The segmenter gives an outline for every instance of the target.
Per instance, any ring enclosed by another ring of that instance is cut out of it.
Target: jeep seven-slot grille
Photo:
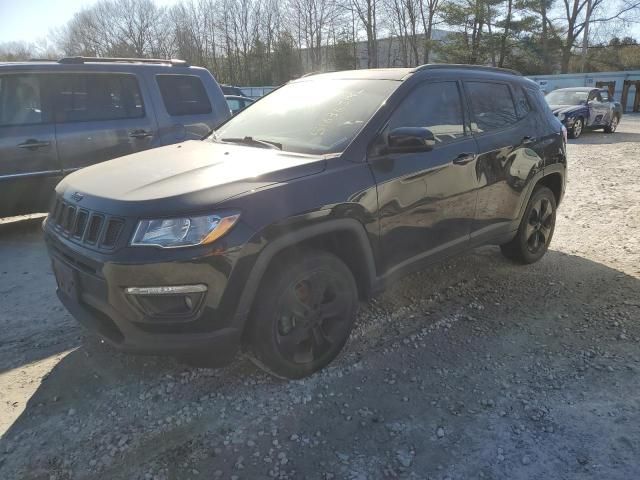
[[[52,208],[49,219],[55,231],[77,242],[108,250],[116,247],[119,238],[123,230],[125,223],[123,219],[88,210],[65,202],[59,197]]]

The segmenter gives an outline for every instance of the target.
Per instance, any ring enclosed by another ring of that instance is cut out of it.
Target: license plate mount
[[[61,292],[71,299],[77,301],[78,297],[78,281],[76,272],[70,267],[58,260],[54,259],[53,262],[53,268],[58,288]]]

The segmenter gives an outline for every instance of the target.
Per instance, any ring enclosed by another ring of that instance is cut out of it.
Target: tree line
[[[278,85],[310,71],[391,66],[413,66],[434,61],[440,62],[481,64],[518,69],[526,74],[565,73],[573,71],[613,70],[640,68],[640,47],[632,37],[619,38],[616,33],[640,17],[640,0],[182,0],[171,6],[158,6],[151,0],[102,0],[75,14],[66,25],[53,32],[38,46],[17,42],[0,44],[0,60],[19,60],[37,57],[54,58],[65,55],[120,57],[182,58],[191,64],[208,67],[221,82],[242,85]]]

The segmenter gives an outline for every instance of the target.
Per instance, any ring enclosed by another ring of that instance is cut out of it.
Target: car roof
[[[493,74],[511,79],[518,78],[524,78],[517,72],[513,70],[479,65],[449,64],[427,64],[416,67],[406,68],[385,68],[350,70],[322,73],[309,73],[293,81],[304,81],[310,78],[331,80],[342,79],[351,79],[355,80],[359,79],[370,80],[391,80],[402,81],[415,74],[425,72],[454,72],[463,76],[466,74],[473,73]]]
[[[198,70],[205,70],[200,67],[192,67],[185,61],[173,59],[149,59],[127,58],[105,58],[83,57],[68,57],[58,60],[36,60],[16,62],[0,62],[0,71],[32,71],[81,72],[85,71],[104,72],[112,71],[127,72],[137,71],[141,69],[152,70],[159,72],[179,72]]]

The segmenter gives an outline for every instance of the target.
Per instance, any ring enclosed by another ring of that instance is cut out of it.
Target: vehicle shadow
[[[287,395],[287,383],[264,375],[242,357],[229,366],[216,370],[192,368],[168,358],[131,356],[117,353],[93,339],[84,342],[57,362],[43,377],[42,382],[29,397],[21,414],[11,422],[1,441],[13,444],[14,452],[0,469],[22,465],[34,474],[25,478],[37,478],[51,469],[51,459],[73,456],[85,440],[89,449],[97,436],[107,435],[111,428],[125,428],[128,424],[155,425],[186,405],[192,405],[205,395],[221,393],[224,406],[232,411],[237,394],[265,396],[264,388]],[[558,285],[570,286],[572,305],[590,304],[596,289],[600,297],[624,298],[640,291],[640,279],[581,257],[550,250],[540,263],[526,267],[515,265],[502,258],[497,248],[485,247],[465,256],[449,260],[397,282],[388,291],[363,306],[364,312],[346,353],[316,381],[331,381],[331,369],[343,368],[372,356],[379,350],[453,313],[430,308],[431,315],[415,317],[404,312],[420,299],[445,298],[454,294],[459,285],[472,284],[490,291],[508,282],[513,292],[528,292],[510,300],[508,290],[504,292],[505,302],[512,302],[521,311],[536,315],[549,315],[549,299],[558,297]],[[514,324],[511,312],[507,310],[492,321],[497,339],[503,338],[506,346]],[[225,424],[217,412],[207,411],[205,406],[204,417],[209,431],[219,431]],[[572,328],[582,311],[569,309],[556,319],[560,327]],[[190,433],[187,438],[201,434],[202,425],[197,418],[179,428]],[[420,372],[426,382],[441,383],[443,379],[428,365]],[[443,304],[443,308],[466,307],[472,300],[463,295]],[[533,331],[530,344],[544,344],[550,340],[545,333]],[[301,426],[311,420],[303,407],[296,411],[295,422]],[[464,346],[452,345],[452,354],[464,359]],[[176,445],[159,443],[159,450],[153,452],[153,457]],[[19,439],[37,435],[41,442],[20,443]],[[166,433],[150,431],[145,435],[157,441]],[[134,451],[123,455],[135,456],[146,449],[144,443]],[[384,316],[395,315],[399,320],[390,324]],[[69,435],[74,439],[67,446],[61,438]],[[60,430],[62,425],[73,425],[73,431]],[[123,462],[143,461],[127,457]],[[462,365],[452,364],[453,372]]]

